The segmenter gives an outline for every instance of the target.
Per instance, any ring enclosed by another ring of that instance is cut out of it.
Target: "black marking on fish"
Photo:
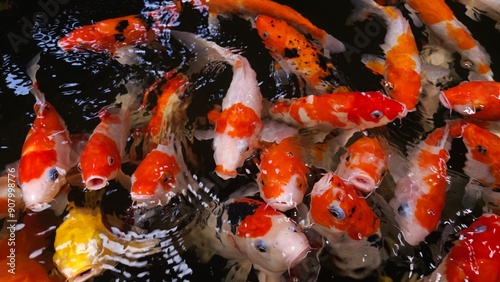
[[[296,48],[288,49],[290,48],[285,48],[284,51],[284,57],[289,58],[294,58],[299,57],[298,49]]]
[[[115,28],[118,32],[123,33],[125,29],[129,26],[129,21],[127,20],[123,20],[119,22]]]
[[[123,42],[125,41],[125,36],[122,34],[114,34],[114,37],[116,41]]]
[[[246,201],[236,201],[227,205],[228,221],[231,227],[231,231],[235,236],[238,227],[243,220],[248,216],[254,214],[257,209],[260,205],[257,203],[253,204]]]

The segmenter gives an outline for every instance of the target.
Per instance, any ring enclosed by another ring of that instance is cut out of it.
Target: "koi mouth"
[[[307,255],[310,252],[311,248],[308,243],[301,252],[300,252],[290,260],[287,260],[286,265],[287,263],[288,269],[289,269],[294,267],[302,261]]]
[[[35,204],[27,205],[25,206],[30,209],[34,212],[40,212],[46,209],[51,207],[52,206],[48,203],[33,203]]]
[[[107,179],[102,177],[90,177],[86,182],[86,188],[90,190],[98,190],[103,188],[108,185]]]
[[[372,192],[375,188],[376,184],[374,180],[370,177],[368,175],[362,174],[355,174],[357,175],[353,176],[350,180],[352,184],[362,191],[368,193]]]
[[[448,100],[444,94],[445,93],[441,91],[439,97],[440,102],[442,103],[445,108],[451,109],[451,105]]]

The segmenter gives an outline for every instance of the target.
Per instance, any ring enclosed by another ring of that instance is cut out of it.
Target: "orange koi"
[[[23,200],[27,208],[31,209],[34,211],[40,211],[50,207],[50,203],[54,198],[61,188],[66,182],[65,177],[66,173],[71,167],[70,161],[71,143],[70,137],[64,121],[55,108],[45,100],[44,94],[38,88],[36,77],[36,72],[39,67],[38,62],[40,57],[38,54],[29,65],[28,74],[33,82],[33,86],[31,90],[36,99],[34,109],[36,117],[24,143],[19,164],[18,177],[23,196]]]
[[[181,7],[179,3],[171,3],[163,6],[158,10],[145,13],[145,16],[139,15],[132,15],[103,20],[90,25],[83,26],[74,30],[59,40],[57,44],[64,52],[73,51],[90,51],[99,53],[103,52],[115,55],[120,48],[128,46],[138,46],[148,44],[155,40],[158,33],[169,27],[177,24],[177,20],[179,16]],[[162,19],[166,16],[166,20]]]
[[[331,92],[342,92],[349,91],[349,87],[346,86],[330,59],[324,56],[321,51],[308,41],[306,37],[298,31],[290,24],[282,20],[278,20],[268,16],[260,15],[255,18],[255,25],[259,35],[272,56],[283,70],[288,74],[294,74],[299,78],[299,82],[304,86],[307,94],[315,94]]]
[[[82,178],[86,188],[92,190],[97,190],[107,186],[109,180],[113,180],[118,176],[124,176],[121,170],[122,157],[125,153],[125,148],[131,127],[130,115],[137,96],[136,90],[132,89],[130,82],[127,86],[129,93],[121,96],[117,96],[117,101],[113,104],[105,107],[99,111],[100,122],[94,130],[83,150],[81,154],[79,166],[82,174]],[[121,109],[117,106],[121,103]]]
[[[440,98],[441,103],[447,108],[455,111],[463,115],[481,120],[494,121],[500,121],[500,113],[498,109],[500,106],[500,83],[493,81],[471,81],[462,83],[457,86],[441,91]]]
[[[359,190],[363,192],[370,193],[374,191],[380,184],[387,170],[387,161],[385,153],[377,139],[374,137],[363,136],[350,145],[347,149],[347,152],[340,157],[340,162],[335,172],[338,176],[354,186]]]
[[[371,14],[375,14],[381,16],[387,24],[387,30],[384,41],[381,47],[385,54],[385,59],[382,63],[380,58],[371,56],[364,56],[363,61],[381,72],[381,68],[376,66],[383,66],[383,71],[384,79],[383,84],[386,90],[391,97],[405,104],[408,111],[414,111],[416,107],[421,90],[421,62],[419,56],[419,52],[412,32],[408,22],[396,7],[386,6],[381,6],[371,0],[364,1],[354,1],[358,6],[348,21],[348,23]]]
[[[430,276],[426,277],[425,281],[432,282],[442,281],[445,282],[476,281],[500,281],[500,273],[497,271],[500,266],[500,254],[498,250],[500,246],[498,238],[500,230],[500,217],[492,214],[484,214],[477,219],[467,228],[458,233],[458,240],[454,242],[454,246],[450,250],[450,251],[437,268],[433,272]]]
[[[403,104],[384,95],[380,92],[347,92],[319,95],[318,96],[310,95],[305,97],[279,101],[272,104],[270,111],[271,117],[292,125],[302,127],[308,127],[319,126],[329,130],[336,128],[349,129],[356,128],[362,130],[385,125],[397,118],[403,118],[407,113],[406,108]]]
[[[310,208],[308,217],[312,227],[327,239],[334,252],[333,263],[341,271],[342,275],[358,279],[364,278],[368,275],[382,263],[378,242],[381,238],[380,225],[380,220],[368,204],[365,198],[359,195],[353,185],[346,183],[339,177],[332,172],[328,172],[318,181],[314,185],[311,194]]]
[[[394,197],[389,204],[393,208],[395,215],[395,219],[406,241],[413,246],[417,245],[424,240],[426,236],[436,228],[440,219],[442,210],[445,204],[446,191],[449,181],[447,174],[447,167],[446,162],[450,159],[449,151],[451,144],[449,141],[449,127],[437,128],[415,147],[413,152],[409,154],[410,165],[409,170],[406,176],[398,180],[394,193]]]
[[[186,188],[188,185],[185,178],[185,173],[189,174],[188,170],[183,158],[181,145],[179,141],[170,136],[170,140],[167,145],[160,144],[143,159],[132,175],[131,180],[131,197],[134,202],[154,206],[160,204],[165,204],[180,191]]]
[[[323,30],[317,27],[298,12],[288,6],[269,0],[190,0],[189,2],[196,7],[206,10],[214,16],[228,13],[253,18],[259,15],[263,15],[287,22],[304,35],[309,35],[318,42],[318,47],[325,49],[332,53],[337,53],[345,51],[344,44]]]
[[[260,195],[266,202],[270,206],[277,210],[286,211],[295,207],[302,202],[307,189],[307,174],[309,170],[304,162],[303,157],[302,148],[295,137],[287,137],[277,144],[273,144],[262,151],[260,158],[260,172],[258,176]]]
[[[405,2],[411,9],[415,10],[418,17],[435,36],[447,47],[459,53],[462,57],[462,67],[470,70],[469,80],[493,80],[493,74],[490,65],[491,61],[489,55],[481,44],[474,39],[468,29],[454,16],[453,12],[443,0],[434,1],[416,0],[409,0]]]
[[[455,133],[455,137],[461,137],[468,151],[466,155],[467,160],[463,169],[465,174],[483,184],[494,187],[500,187],[500,137],[499,137],[488,130],[472,122],[465,121],[461,121],[461,130],[459,133]]]

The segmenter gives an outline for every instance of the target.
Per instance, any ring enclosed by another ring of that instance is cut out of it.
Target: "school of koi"
[[[69,134],[62,111],[48,102],[36,78],[43,53],[36,55],[26,69],[32,83],[35,118],[24,143],[19,162],[7,165],[6,171],[15,171],[18,187],[18,213],[27,219],[18,233],[21,241],[30,241],[30,215],[53,213],[57,224],[52,242],[45,234],[41,243],[24,244],[17,259],[33,265],[34,272],[18,274],[39,281],[87,281],[120,264],[146,268],[140,258],[166,252],[161,243],[178,227],[183,243],[180,253],[193,248],[200,263],[208,263],[215,254],[228,260],[226,281],[246,281],[252,268],[259,281],[317,281],[322,267],[330,268],[335,278],[365,279],[391,276],[385,269],[395,252],[410,258],[433,243],[432,233],[444,230],[457,239],[451,248],[438,252],[441,258],[423,274],[408,268],[404,280],[447,281],[500,281],[500,245],[499,241],[500,183],[500,83],[495,81],[489,54],[457,18],[444,0],[432,1],[418,0],[396,1],[350,0],[353,8],[346,22],[347,27],[368,21],[381,21],[386,29],[380,54],[362,54],[361,63],[381,79],[380,89],[356,91],[337,62],[350,48],[286,5],[268,0],[241,0],[181,1],[173,0],[137,14],[102,20],[73,30],[58,40],[57,46],[69,56],[82,52],[103,53],[132,68],[145,66],[145,48],[157,53],[178,48],[187,56],[181,63],[159,71],[152,85],[131,76],[124,84],[127,93],[117,95],[114,103],[102,107],[98,113],[100,121],[91,134]],[[246,52],[217,42],[223,21],[232,21],[231,15],[244,19],[273,59],[269,74],[278,87],[292,87],[294,95],[266,94]],[[451,183],[449,165],[453,143],[462,142],[466,150],[463,172],[468,181],[462,196],[463,215],[474,214],[469,223],[448,231],[442,215]],[[229,67],[233,74],[220,102],[201,115],[192,113],[191,104],[196,102],[197,77],[205,73],[222,74]],[[111,185],[126,190],[131,203],[122,215],[102,215],[101,201]],[[402,126],[411,115],[424,130],[408,144],[396,144],[386,128]],[[190,9],[207,15],[207,31],[198,34],[178,29],[184,11]],[[499,20],[500,8],[491,1],[460,1],[477,21],[480,14]],[[36,252],[46,255],[50,248],[54,263],[39,265],[31,255]],[[212,158],[208,160],[195,152],[200,143],[210,143]],[[444,120],[435,123],[432,116],[446,108],[448,113]],[[0,240],[0,254],[8,253],[6,237]],[[10,182],[2,176],[2,202]],[[415,35],[416,26],[425,30],[425,41]],[[83,204],[74,203],[75,192],[85,199]]]

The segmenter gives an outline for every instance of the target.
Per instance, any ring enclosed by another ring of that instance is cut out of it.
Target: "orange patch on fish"
[[[281,214],[262,202],[250,199],[241,199],[234,202],[246,202],[250,205],[258,205],[258,207],[255,211],[254,214],[246,216],[241,222],[237,230],[236,236],[244,238],[255,238],[264,236],[268,233],[272,226],[272,221],[271,216]]]
[[[431,25],[438,23],[442,21],[453,20],[454,16],[453,12],[447,5],[444,0],[437,0],[433,1],[423,0],[411,0],[406,3],[413,9],[419,11],[426,11],[426,13],[420,13],[419,18],[425,23]]]
[[[261,122],[259,117],[252,108],[246,106],[240,102],[233,105],[222,112],[219,119],[217,119],[216,127],[215,132],[221,134],[227,134],[231,137],[236,138],[241,138],[245,137],[252,136],[255,131],[258,127]],[[230,129],[226,132],[228,126]]]
[[[458,47],[463,50],[467,50],[475,47],[476,45],[475,41],[469,33],[464,29],[460,27],[457,27],[452,24],[448,22],[446,24],[446,28],[448,31],[451,37],[456,39]]]
[[[176,182],[175,175],[179,173],[180,169],[174,156],[172,156],[160,151],[152,150],[140,164],[135,171],[134,174],[136,180],[131,189],[132,192],[138,195],[154,195],[158,184],[161,184],[167,192]]]
[[[53,166],[57,163],[57,152],[54,150],[47,150],[43,151],[39,150],[35,150],[23,155],[20,163],[19,170],[19,174],[22,179],[22,182],[25,183],[30,181],[41,177],[44,171],[43,168]]]
[[[84,181],[92,175],[104,177],[109,177],[114,172],[119,171],[121,164],[121,156],[114,140],[102,133],[96,132],[91,137],[82,152],[80,159],[80,164],[82,173],[82,177]],[[112,164],[109,164],[109,157],[113,158]]]

